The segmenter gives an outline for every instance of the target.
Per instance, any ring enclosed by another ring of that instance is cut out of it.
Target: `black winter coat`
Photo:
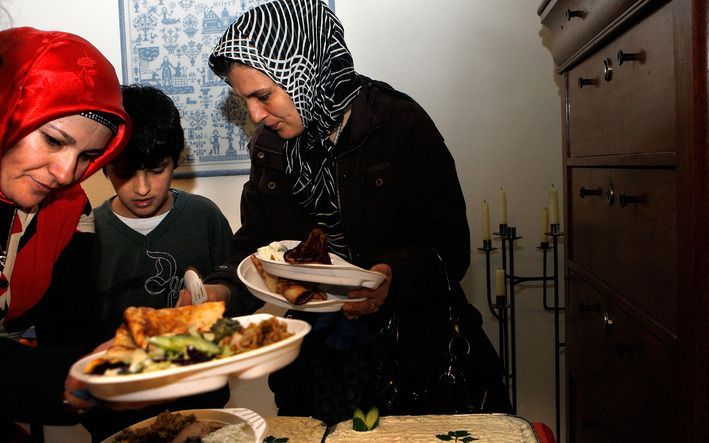
[[[411,98],[381,82],[361,77],[362,88],[352,105],[350,118],[336,145],[336,183],[344,234],[349,248],[349,261],[366,269],[377,263],[386,263],[392,267],[392,283],[388,297],[377,313],[365,316],[372,336],[388,321],[394,311],[398,312],[402,364],[422,373],[435,370],[432,356],[445,352],[445,338],[449,332],[447,325],[447,286],[439,255],[442,259],[459,303],[467,302],[459,284],[469,265],[470,243],[465,204],[453,159],[441,135],[426,112]],[[241,208],[242,226],[234,236],[229,271],[210,276],[206,281],[226,283],[240,262],[260,247],[279,240],[304,239],[316,222],[292,197],[290,180],[286,175],[282,139],[267,129],[256,137],[250,148],[252,163],[250,178],[242,191]],[[342,393],[337,387],[337,401],[312,391],[330,392],[334,389],[308,381],[323,364],[330,364],[329,372],[338,371],[335,361],[358,365],[355,385],[368,383],[376,360],[382,356],[356,354],[355,359],[326,348],[324,333],[310,332],[298,360],[273,376],[270,381],[281,415],[310,415],[333,423],[351,416],[351,408],[366,400],[361,392]],[[231,282],[232,297],[236,296],[237,313],[248,313],[259,307],[261,302],[250,296],[238,282]],[[318,314],[288,313],[313,322]],[[472,323],[479,328],[481,323],[480,313],[473,309]],[[318,360],[309,364],[303,360]]]

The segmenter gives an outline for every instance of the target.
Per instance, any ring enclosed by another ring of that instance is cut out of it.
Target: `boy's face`
[[[121,170],[120,166],[111,164],[106,167],[106,173],[117,195],[112,204],[113,211],[122,216],[130,218],[146,218],[160,215],[171,209],[172,205],[170,186],[174,170],[172,157],[166,157],[157,167],[149,169],[129,170]]]

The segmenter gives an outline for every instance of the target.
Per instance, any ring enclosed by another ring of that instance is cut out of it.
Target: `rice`
[[[253,435],[245,430],[245,423],[229,425],[223,427],[218,430],[213,432],[202,438],[202,443],[253,443],[254,439]]]

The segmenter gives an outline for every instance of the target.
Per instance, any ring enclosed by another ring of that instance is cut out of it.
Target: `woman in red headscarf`
[[[96,316],[92,314],[91,295],[84,278],[91,259],[90,245],[93,229],[90,204],[79,183],[109,162],[126,143],[130,134],[130,121],[122,106],[120,86],[114,68],[96,48],[80,37],[62,32],[48,32],[24,27],[0,31],[0,435],[4,435],[2,426],[13,421],[57,423],[62,420],[63,386],[70,364],[92,347],[90,327]],[[36,347],[23,344],[22,335],[33,325],[36,332]]]

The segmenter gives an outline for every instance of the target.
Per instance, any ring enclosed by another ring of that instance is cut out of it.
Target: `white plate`
[[[342,292],[344,288],[326,287],[320,287],[326,291],[327,300],[317,300],[298,305],[290,303],[286,298],[279,294],[270,292],[255,267],[250,256],[242,260],[237,269],[237,274],[240,280],[246,285],[248,290],[255,296],[265,302],[284,308],[301,311],[316,312],[334,312],[340,310],[343,304],[349,302],[356,302],[365,300],[365,298],[358,298],[348,299],[345,292],[338,294],[333,292],[338,291]]]
[[[267,273],[284,278],[323,284],[356,287],[377,288],[385,278],[385,275],[378,272],[370,271],[356,266],[346,261],[337,255],[330,253],[332,264],[293,264],[276,261],[257,253],[257,257],[261,260],[264,269]],[[295,248],[300,242],[296,240],[284,240],[279,242],[289,249]]]
[[[226,409],[199,409],[175,411],[170,412],[178,412],[184,415],[189,414],[194,414],[198,420],[219,422],[228,425],[240,424],[245,423],[251,431],[255,442],[261,443],[267,431],[267,423],[261,416],[250,410],[245,408],[228,408]],[[149,426],[155,421],[157,417],[153,417],[134,424],[126,429],[137,429]],[[115,439],[123,430],[122,430],[105,439],[102,443],[113,443]]]
[[[110,401],[147,401],[169,399],[215,390],[227,384],[229,376],[241,379],[251,379],[261,377],[277,370],[292,362],[298,356],[303,338],[312,328],[307,322],[295,319],[279,318],[293,335],[281,341],[253,350],[228,357],[190,365],[144,373],[112,376],[85,374],[83,370],[89,361],[101,355],[104,351],[82,358],[71,367],[70,374],[85,384],[93,396]],[[235,318],[244,326],[274,317],[269,314],[256,314]]]

